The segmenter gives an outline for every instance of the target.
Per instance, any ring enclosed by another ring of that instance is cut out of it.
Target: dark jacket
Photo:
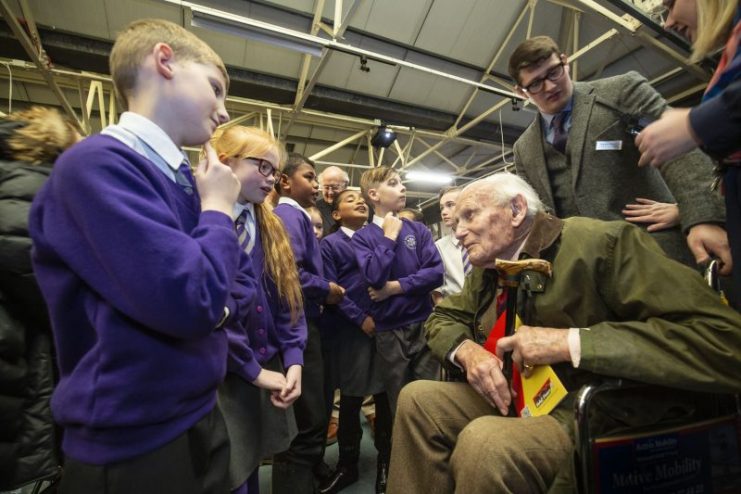
[[[59,461],[55,446],[55,431],[48,402],[54,385],[54,374],[51,333],[45,306],[32,272],[30,255],[31,241],[28,232],[28,213],[33,197],[52,171],[49,165],[30,165],[25,163],[0,161],[0,490],[10,490],[35,480],[53,476],[57,473]]]

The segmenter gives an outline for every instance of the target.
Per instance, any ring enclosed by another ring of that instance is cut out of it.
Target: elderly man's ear
[[[527,201],[521,194],[517,194],[511,201],[512,219],[512,226],[516,228],[522,225],[527,215]]]

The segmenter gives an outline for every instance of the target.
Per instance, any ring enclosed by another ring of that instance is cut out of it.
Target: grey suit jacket
[[[648,116],[657,119],[667,106],[665,100],[636,71],[619,76],[588,82],[574,82],[572,121],[566,151],[571,163],[573,195],[580,215],[605,220],[623,220],[621,211],[625,205],[634,201],[637,196],[664,202],[675,202],[679,204],[681,227],[654,233],[654,237],[670,256],[689,264],[694,264],[682,232],[700,223],[724,224],[725,220],[724,207],[719,197],[710,190],[713,166],[711,160],[698,150],[663,165],[660,170],[649,166],[641,167],[636,166],[640,156],[633,139],[627,132],[626,116]],[[533,186],[546,206],[555,211],[544,151],[545,141],[540,115],[515,142],[514,149],[516,172]],[[622,141],[622,149],[599,151],[595,148],[598,141]]]

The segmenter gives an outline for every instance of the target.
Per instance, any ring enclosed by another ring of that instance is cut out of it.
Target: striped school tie
[[[247,252],[250,253],[255,244],[249,232],[249,225],[252,220],[250,212],[248,209],[244,209],[237,218],[235,222],[235,229],[238,236],[238,240],[241,248]]]
[[[467,276],[470,272],[472,270],[472,266],[470,261],[468,255],[467,249],[462,245],[460,245],[462,262],[464,274],[464,276]]]
[[[190,169],[190,165],[188,160],[183,161],[175,174],[176,183],[178,183],[188,195],[192,195],[194,190],[194,179]]]

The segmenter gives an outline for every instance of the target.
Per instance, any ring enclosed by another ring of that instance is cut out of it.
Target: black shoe
[[[333,494],[341,491],[341,490],[358,481],[359,477],[357,466],[350,467],[346,466],[338,466],[337,468],[327,480],[320,485],[319,490],[319,494]]]
[[[376,494],[385,494],[386,490],[389,465],[387,461],[383,461],[379,460],[377,464],[377,473],[375,486],[375,490]]]
[[[313,470],[314,476],[317,481],[320,485],[327,481],[333,474],[333,472],[329,465],[326,462],[322,461],[314,466]]]

